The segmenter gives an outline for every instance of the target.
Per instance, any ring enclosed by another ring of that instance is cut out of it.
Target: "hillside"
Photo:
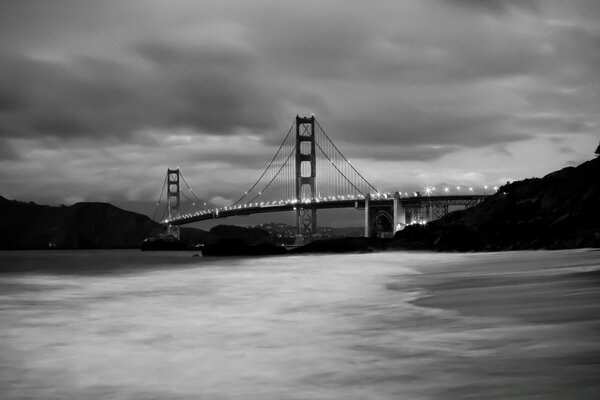
[[[549,174],[542,178],[533,178],[511,183],[501,187],[497,193],[477,206],[464,210],[451,213],[439,220],[424,226],[410,226],[395,235],[392,247],[399,248],[450,250],[468,251],[473,250],[551,249],[593,247],[600,247],[600,158],[595,158],[576,167],[569,167]]]
[[[164,233],[164,227],[146,216],[118,208],[110,204],[90,202],[58,207],[8,200],[0,196],[0,249],[46,249],[50,248],[65,249],[105,249],[138,248],[145,238]],[[182,241],[190,246],[199,243],[209,243],[218,240],[216,236],[196,228],[182,228]]]

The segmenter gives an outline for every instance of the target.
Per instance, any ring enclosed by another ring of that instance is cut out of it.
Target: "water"
[[[135,251],[67,252],[0,252],[0,399],[314,399],[599,398],[600,322],[600,255],[596,250],[573,251],[472,254],[397,253],[222,259],[191,258],[191,253],[143,253]]]

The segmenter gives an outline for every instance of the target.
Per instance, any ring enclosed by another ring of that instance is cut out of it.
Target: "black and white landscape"
[[[600,0],[384,0],[378,1],[189,0],[5,0],[0,2],[0,399],[162,399],[599,399],[600,389]]]

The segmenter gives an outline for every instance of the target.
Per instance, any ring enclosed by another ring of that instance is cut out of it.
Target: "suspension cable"
[[[296,145],[289,154],[284,163],[279,169],[275,175],[257,195],[253,198],[247,203],[251,203],[257,198],[266,190],[279,174],[283,168],[287,163],[292,155],[295,151],[296,149]]]
[[[199,198],[195,193],[191,187],[187,182],[184,177],[181,171],[179,173],[184,183],[199,203],[204,203],[204,201]]]
[[[333,147],[356,173],[362,179],[369,185],[369,187],[378,192],[378,190],[367,180],[362,176],[346,158],[343,154],[337,147],[333,141],[331,140],[317,120],[315,119],[316,124],[327,139],[333,146]]]
[[[269,169],[283,147],[291,133],[295,124],[295,120],[292,124],[279,148],[261,175],[251,188],[241,197],[234,203],[230,206],[234,206],[236,205],[243,199],[255,188],[266,173]]]
[[[156,214],[158,210],[160,202],[162,198],[166,184],[167,180],[167,175],[165,175],[165,180],[164,178],[163,184],[159,198],[157,202],[156,201],[156,206],[154,211],[152,219],[155,220]]]
[[[331,163],[331,164],[340,174],[345,180],[361,194],[364,196],[365,194],[348,179],[343,173],[335,164],[331,158],[326,154],[325,153],[319,144],[315,142],[315,143],[318,148],[325,156]],[[344,182],[340,182],[341,185]]]

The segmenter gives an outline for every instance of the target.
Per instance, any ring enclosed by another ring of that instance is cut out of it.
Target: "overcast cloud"
[[[484,185],[543,174],[591,158],[600,136],[600,3],[596,0],[515,0],[275,1],[152,1],[17,0],[0,2],[0,196],[53,203],[102,200],[123,203],[157,200],[166,168],[180,166],[201,197],[225,202],[243,192],[271,158],[295,116],[315,114],[327,132],[364,175],[387,191],[441,182]]]

